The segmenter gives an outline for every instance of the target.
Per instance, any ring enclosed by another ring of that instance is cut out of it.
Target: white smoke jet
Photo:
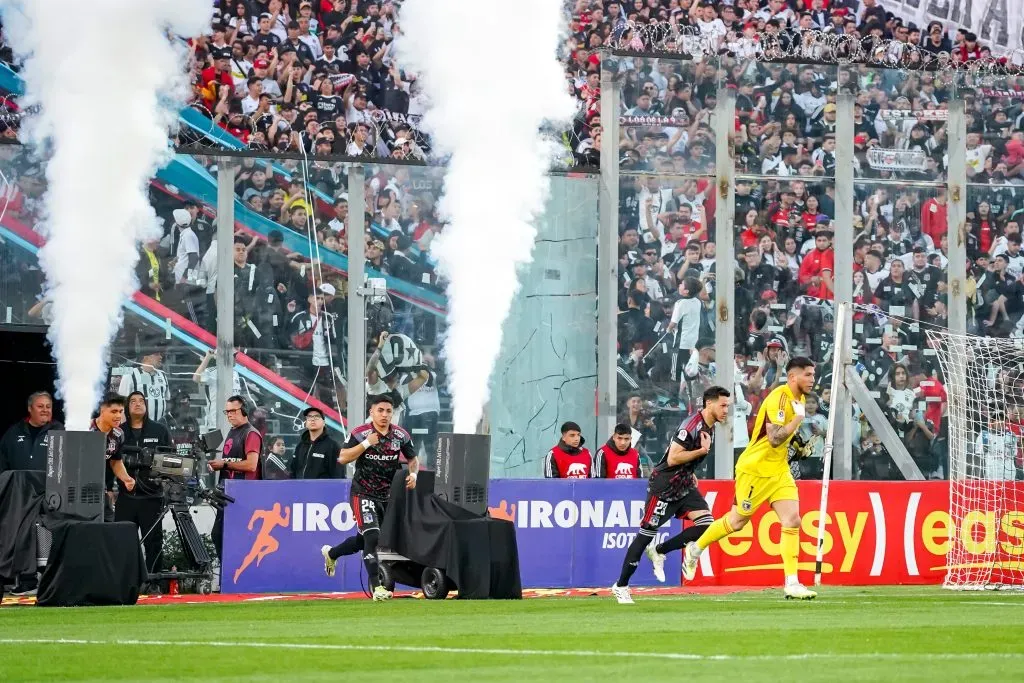
[[[554,157],[555,143],[539,131],[546,122],[566,122],[575,112],[557,52],[566,27],[562,1],[552,0],[519,0],[512,9],[502,0],[405,0],[399,17],[402,34],[396,46],[399,65],[416,73],[429,105],[423,128],[430,133],[436,155],[449,155],[444,193],[437,206],[447,226],[431,247],[440,272],[448,281],[449,325],[444,343],[454,405],[454,431],[461,433],[474,433],[489,396],[489,379],[500,351],[502,327],[519,286],[518,269],[530,262],[536,233],[533,223],[543,211],[550,189],[547,172]],[[495,36],[515,35],[507,63],[494,63]]]
[[[58,367],[58,390],[64,401],[67,429],[86,430],[105,378],[109,346],[122,321],[122,307],[135,289],[134,271],[139,239],[160,227],[147,197],[146,185],[168,153],[168,131],[175,118],[176,106],[186,93],[186,51],[169,38],[168,32],[189,37],[207,32],[212,14],[212,0],[6,0],[2,5],[5,33],[16,53],[24,59],[25,105],[40,107],[26,129],[28,139],[45,151],[48,190],[45,196],[41,231],[47,241],[39,256],[47,280],[46,295],[53,309],[49,335]]]

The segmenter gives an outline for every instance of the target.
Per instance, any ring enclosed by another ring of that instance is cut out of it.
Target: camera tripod
[[[162,524],[165,517],[170,513],[188,566],[185,570],[161,571],[148,574],[147,579],[150,583],[168,580],[193,579],[206,580],[212,582],[214,573],[212,559],[192,518],[189,506],[185,503],[167,500],[155,523],[145,533],[142,538],[142,543]],[[160,553],[150,561],[155,568],[163,551],[162,547]]]

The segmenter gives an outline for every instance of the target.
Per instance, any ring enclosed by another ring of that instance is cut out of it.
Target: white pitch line
[[[820,598],[811,602],[818,605],[835,605],[862,604],[868,602],[885,604],[890,603],[896,604],[892,598],[886,598],[875,596],[866,596],[855,598]],[[921,599],[930,601],[925,606],[932,605],[937,602],[949,605],[967,605],[1024,606],[1024,597],[1016,602],[991,601],[972,599],[962,600],[922,597]],[[739,603],[763,605],[765,600],[752,598],[733,598],[725,597],[713,598],[703,598],[701,602],[730,603]],[[680,602],[679,596],[647,596],[634,594],[639,601],[646,602],[651,601]]]
[[[429,653],[483,655],[504,655],[526,657],[550,657],[554,656],[621,659],[652,658],[656,659],[717,662],[821,660],[836,659],[893,659],[968,660],[988,658],[1009,659],[1024,659],[1024,653],[897,653],[802,653],[782,655],[712,655],[671,652],[645,652],[484,648],[468,648],[432,646],[369,645],[305,643],[191,641],[116,639],[107,640],[85,639],[52,639],[2,638],[0,644],[77,645],[176,647],[202,646],[294,650],[398,652],[420,654]]]

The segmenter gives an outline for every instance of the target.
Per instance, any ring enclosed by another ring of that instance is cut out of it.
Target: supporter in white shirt
[[[699,335],[701,316],[703,305],[698,292],[690,292],[687,288],[687,284],[690,279],[700,287],[700,282],[692,277],[680,284],[679,290],[684,297],[675,302],[670,320],[669,331],[678,330],[676,347],[679,351],[687,352],[695,348]]]
[[[1013,234],[1004,240],[1003,244],[995,248],[993,256],[1004,255],[1007,259],[1008,265],[1006,270],[1007,274],[1015,278],[1019,278],[1024,272],[1024,252],[1021,248],[1021,240],[1019,235]]]
[[[752,409],[752,405],[745,397],[742,385],[738,380],[734,385],[733,400],[733,450],[743,449],[749,444],[749,438],[747,421]],[[738,365],[735,371],[735,377],[741,378],[745,375]]]
[[[985,166],[985,162],[992,150],[992,146],[987,144],[981,144],[981,136],[977,133],[969,133],[967,136],[966,163],[972,175],[983,171]]]
[[[193,381],[199,385],[207,399],[207,405],[199,428],[202,433],[216,429],[218,413],[221,405],[217,395],[217,368],[209,366],[215,355],[213,351],[208,351],[193,375]],[[232,395],[243,395],[243,383],[236,369],[233,373]]]
[[[177,209],[173,211],[173,220],[179,231],[179,236],[174,269],[175,283],[184,283],[189,280],[189,271],[193,272],[192,280],[194,280],[194,272],[199,264],[200,256],[200,247],[198,237],[190,225],[191,221],[191,214],[185,209]]]
[[[656,227],[657,217],[667,210],[673,196],[672,188],[661,188],[658,176],[648,176],[644,186],[637,195],[639,214],[639,229],[641,233],[652,232],[652,225],[648,218],[648,201],[649,203],[649,214],[653,217]]]

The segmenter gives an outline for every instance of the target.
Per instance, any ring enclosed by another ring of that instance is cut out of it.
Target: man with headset
[[[249,423],[245,400],[242,396],[235,395],[226,399],[224,412],[231,427],[224,440],[221,458],[210,461],[209,468],[213,471],[222,471],[221,479],[255,480],[262,479],[261,456],[263,438],[259,431]],[[223,525],[223,510],[218,510],[213,530],[212,537],[218,554],[222,559]]]

